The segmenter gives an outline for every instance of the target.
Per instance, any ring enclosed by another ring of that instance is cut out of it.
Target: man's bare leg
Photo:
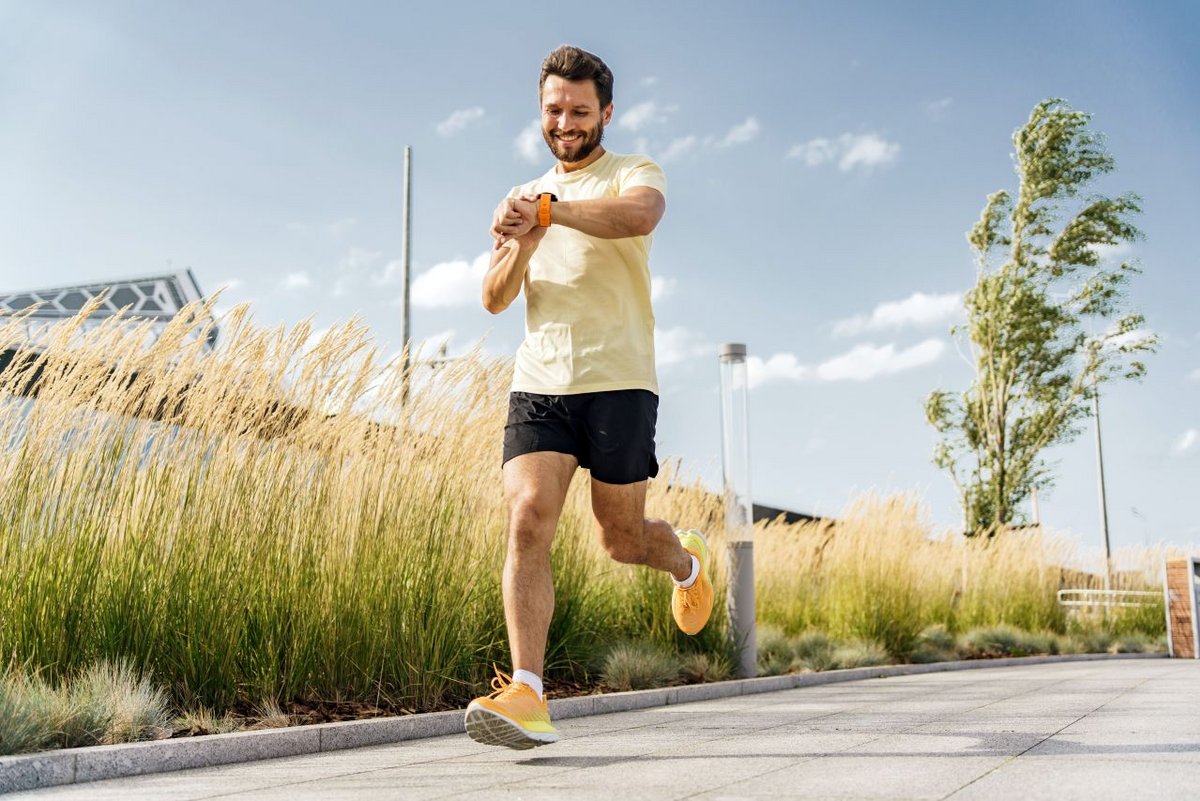
[[[504,487],[509,509],[508,542],[502,583],[507,630],[514,670],[525,670],[542,677],[548,631],[554,608],[554,594],[550,558],[551,545],[568,489],[578,463],[576,457],[556,452],[536,452],[518,456],[506,462],[503,468]]]
[[[671,525],[663,520],[645,518],[646,481],[623,485],[605,483],[593,478],[591,482],[592,507],[603,547],[615,561],[632,564],[640,564],[668,572],[679,581],[685,581],[692,573],[692,558],[681,545]]]

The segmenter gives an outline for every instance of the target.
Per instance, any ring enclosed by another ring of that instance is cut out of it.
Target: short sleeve
[[[666,178],[661,166],[646,156],[632,156],[628,164],[622,168],[619,179],[619,192],[623,192],[634,187],[648,187],[656,190],[666,197]]]

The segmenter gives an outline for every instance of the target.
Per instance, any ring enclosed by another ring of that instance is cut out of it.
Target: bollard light
[[[737,672],[742,678],[756,675],[757,650],[755,629],[756,622],[753,553],[753,510],[750,484],[748,421],[748,382],[745,344],[729,343],[719,347],[722,423],[722,454],[729,582],[727,597],[731,636],[738,654]]]

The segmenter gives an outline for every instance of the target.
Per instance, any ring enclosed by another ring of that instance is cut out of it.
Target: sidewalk
[[[175,799],[414,798],[629,799],[843,798],[1066,799],[1197,798],[1200,794],[1200,661],[1132,660],[1037,665],[908,676],[813,687],[562,721],[560,743],[529,752],[484,748],[459,735],[346,751],[92,783],[14,794],[12,799]]]

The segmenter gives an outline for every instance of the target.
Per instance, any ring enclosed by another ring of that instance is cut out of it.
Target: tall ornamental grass
[[[118,318],[85,327],[89,309],[44,331],[37,351],[25,346],[25,318],[0,318],[0,350],[19,350],[0,378],[0,669],[31,671],[57,685],[99,663],[121,664],[165,687],[176,710],[208,710],[218,717],[234,705],[284,703],[293,700],[361,701],[394,709],[430,710],[459,705],[485,688],[492,663],[508,666],[500,588],[506,515],[498,466],[511,364],[476,354],[432,368],[418,360],[408,373],[379,353],[360,324],[352,322],[315,337],[308,323],[272,329],[256,327],[244,306],[225,315],[216,349],[206,348],[208,308],[196,305],[174,319],[156,339],[146,327]],[[937,535],[916,498],[900,496],[855,502],[836,524],[760,524],[756,533],[759,615],[791,637],[816,630],[842,641],[880,643],[896,658],[906,658],[930,623],[956,633],[1002,622],[1033,631],[1060,631],[1072,625],[1053,598],[1070,555],[1062,543],[1039,532],[1007,532],[987,541]],[[682,636],[670,616],[668,579],[656,571],[613,563],[596,544],[587,483],[580,475],[570,490],[552,555],[557,599],[547,653],[547,678],[595,683],[612,643],[647,640],[707,674],[734,661],[728,645],[722,560],[716,559],[717,604],[711,624],[697,637]],[[648,489],[649,513],[708,533],[714,555],[725,552],[719,498],[679,479],[673,463]],[[1125,627],[1162,627],[1161,605]],[[1120,585],[1139,589],[1153,570],[1148,566]]]
[[[1141,631],[1155,636],[1164,630],[1164,613],[1160,596],[1141,609],[1114,608],[1108,615],[1072,616],[1056,601],[1059,588],[1100,589],[1103,583],[1099,569],[1093,572],[1067,569],[1079,560],[1072,543],[1038,528],[1005,530],[992,537],[967,538],[936,530],[919,500],[911,494],[886,497],[867,495],[852,502],[834,524],[822,521],[787,524],[777,521],[758,524],[755,541],[759,619],[792,635],[815,629],[839,638],[861,638],[882,643],[894,657],[905,658],[916,650],[922,630],[937,623],[958,634],[977,627],[1005,624],[1031,632],[1048,631],[1061,633],[1098,627],[1112,632]],[[1160,591],[1163,550],[1118,553],[1113,562],[1126,568],[1115,572],[1113,589]]]
[[[505,514],[498,463],[510,367],[477,356],[404,374],[397,361],[383,362],[361,325],[350,323],[314,339],[309,324],[266,330],[253,325],[244,306],[223,319],[218,348],[208,352],[201,307],[179,316],[153,342],[147,329],[119,319],[85,329],[85,314],[50,328],[43,350],[21,352],[0,378],[0,655],[55,680],[103,659],[122,659],[167,687],[178,706],[226,709],[235,702],[296,699],[359,700],[422,711],[456,705],[485,687],[492,663],[507,664],[499,583]],[[612,564],[596,546],[584,481],[576,481],[553,552],[557,599],[548,664],[551,677],[585,678],[597,643],[647,634],[672,647],[681,644],[669,619],[669,581],[659,573]],[[651,505],[697,522],[714,518],[716,501],[700,492],[657,488]],[[0,350],[21,346],[21,319],[0,327]],[[721,616],[695,648],[722,647]]]

